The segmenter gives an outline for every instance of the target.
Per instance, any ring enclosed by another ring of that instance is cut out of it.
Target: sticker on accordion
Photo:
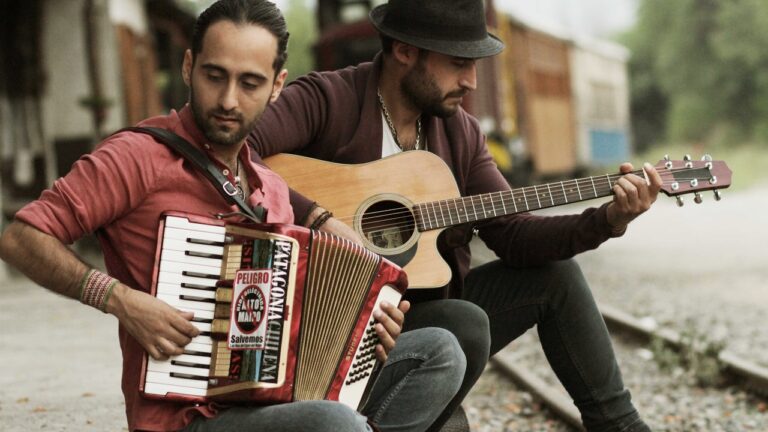
[[[236,272],[233,289],[233,299],[231,309],[228,348],[234,350],[264,350],[266,342],[266,318],[269,302],[271,279],[271,269],[256,269],[254,270],[241,270]]]

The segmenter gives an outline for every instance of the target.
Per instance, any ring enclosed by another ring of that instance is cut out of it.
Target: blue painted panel
[[[611,130],[607,129],[594,129],[590,128],[589,132],[590,140],[591,162],[595,165],[606,165],[626,161],[629,157],[629,149],[627,135],[625,131],[616,129]]]

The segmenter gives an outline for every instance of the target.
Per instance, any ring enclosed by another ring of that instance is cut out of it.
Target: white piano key
[[[205,299],[215,299],[215,290],[205,290],[190,288],[184,288],[178,285],[175,285],[163,283],[157,283],[157,295],[162,294],[170,296],[179,296],[183,295]]]
[[[199,335],[193,338],[191,343],[193,343],[206,346],[212,346],[213,344],[213,339],[209,336],[201,335]],[[213,349],[209,347],[208,352],[209,352]]]
[[[156,297],[173,307],[185,311],[193,311],[191,312],[204,311],[213,312],[215,308],[215,303],[195,302],[187,300],[182,300],[177,296],[169,295],[158,293]]]
[[[183,251],[163,250],[161,253],[161,264],[165,262],[170,262],[183,263],[188,266],[184,270],[194,270],[201,267],[205,267],[207,272],[208,270],[212,271],[211,274],[218,274],[222,264],[222,259],[214,258],[206,258],[186,255]]]
[[[177,285],[184,283],[215,288],[218,279],[205,278],[181,274],[184,271],[195,271],[186,269],[180,272],[160,271],[158,275],[158,283],[165,283]]]
[[[211,323],[196,322],[192,322],[192,324],[202,332],[211,332],[211,327],[212,327]]]
[[[192,231],[184,229],[171,227],[166,227],[163,233],[163,239],[183,240],[185,241],[189,238],[193,238],[197,239],[224,243],[225,239],[224,233],[212,233],[200,231]]]
[[[212,351],[212,345],[200,344],[193,341],[188,344],[184,347],[185,351],[206,353],[210,355]]]
[[[156,360],[150,357],[147,363],[147,371],[166,371],[171,364],[171,361],[177,361],[199,365],[209,367],[211,362],[211,356],[203,356],[183,354],[182,355],[171,357],[171,359],[162,361]],[[203,368],[198,368],[202,370]]]
[[[193,364],[200,365],[210,366],[211,360],[211,356],[199,355],[183,354],[178,356],[174,356],[173,359],[175,361]]]
[[[208,385],[208,380],[189,379],[172,377],[167,373],[161,372],[153,372],[147,371],[145,382],[147,383],[164,384],[187,388],[207,389]]]
[[[222,255],[224,251],[223,246],[217,246],[195,243],[186,241],[186,239],[183,240],[169,239],[165,236],[163,240],[162,250],[164,251],[168,250],[181,251],[181,252],[188,251],[211,254]]]
[[[188,230],[215,233],[219,233],[223,236],[225,233],[225,226],[212,225],[190,222],[187,218],[175,216],[169,216],[165,218],[166,227],[172,227],[179,228]]]
[[[207,388],[198,388],[167,384],[146,382],[144,392],[148,394],[163,396],[172,393],[195,396],[206,396],[207,392]]]
[[[150,358],[147,365],[147,372],[170,374],[171,373],[177,373],[199,377],[203,377],[207,378],[209,376],[209,372],[208,368],[204,368],[190,367],[172,364],[171,361],[157,361]]]
[[[160,267],[160,271],[169,273],[180,274],[185,271],[190,271],[198,273],[220,276],[221,260],[217,266],[191,266],[183,262],[173,261],[164,261],[161,256]]]
[[[194,314],[194,318],[198,319],[202,319],[210,321],[213,321],[214,311],[202,310],[195,310],[191,312],[195,313]]]

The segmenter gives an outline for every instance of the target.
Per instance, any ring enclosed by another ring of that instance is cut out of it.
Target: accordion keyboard
[[[213,342],[210,335],[215,306],[216,283],[220,273],[225,235],[225,227],[194,223],[180,217],[167,217],[161,253],[156,296],[178,310],[194,312],[193,324],[202,332],[186,346],[184,354],[174,357],[169,361],[159,361],[149,358],[145,383],[145,393],[160,395],[175,393],[204,396],[208,386],[209,369]]]

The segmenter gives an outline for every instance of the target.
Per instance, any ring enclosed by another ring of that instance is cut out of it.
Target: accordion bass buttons
[[[368,379],[372,374],[376,363],[375,348],[379,341],[374,329],[375,320],[371,317],[368,323],[364,338],[362,337],[357,348],[339,394],[338,401],[356,409],[363,399],[368,383]],[[386,301],[395,305],[399,304],[402,294],[390,285],[384,285],[381,289],[373,309],[379,309],[381,301]]]
[[[376,321],[371,317],[368,323],[364,337],[361,342],[361,348],[358,355],[353,360],[345,385],[350,385],[371,375],[371,371],[375,365],[376,358],[375,353],[375,346],[379,343],[379,339],[375,332],[374,326]]]

